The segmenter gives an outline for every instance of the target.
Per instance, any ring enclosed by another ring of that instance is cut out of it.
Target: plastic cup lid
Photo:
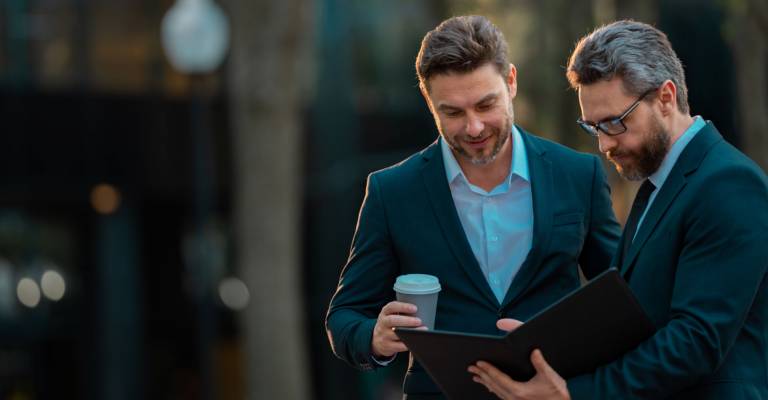
[[[438,278],[434,276],[425,274],[408,274],[397,277],[395,284],[393,288],[397,292],[405,294],[432,294],[440,291],[441,289]]]

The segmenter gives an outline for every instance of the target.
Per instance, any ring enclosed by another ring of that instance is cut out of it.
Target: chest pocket
[[[583,217],[584,219],[583,213],[577,212],[572,213],[560,214],[553,216],[553,225],[554,227],[558,226],[574,224],[579,223],[583,223]]]
[[[564,252],[573,256],[578,256],[584,241],[584,214],[579,212],[561,214],[553,216],[552,230],[551,234],[550,251],[554,253],[560,253]]]

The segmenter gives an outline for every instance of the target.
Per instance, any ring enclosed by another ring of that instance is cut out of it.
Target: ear
[[[661,106],[661,111],[663,116],[668,116],[677,109],[677,102],[676,95],[677,89],[675,84],[671,80],[667,80],[658,88],[658,98],[660,102]]]
[[[510,62],[510,65],[509,74],[507,78],[507,82],[509,89],[510,96],[510,100],[515,98],[517,89],[516,72],[516,68],[513,63],[512,65]]]

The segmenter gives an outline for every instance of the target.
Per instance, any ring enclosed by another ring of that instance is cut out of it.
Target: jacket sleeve
[[[616,251],[621,229],[615,217],[610,196],[610,190],[602,164],[597,157],[593,156],[593,177],[591,183],[592,188],[590,204],[591,204],[588,220],[587,232],[579,261],[580,267],[589,280],[610,267],[610,262]]]
[[[768,193],[764,177],[748,168],[730,168],[707,178],[705,183],[688,189],[697,193],[696,200],[688,205],[681,220],[685,231],[680,248],[676,269],[669,313],[671,319],[650,338],[620,358],[597,369],[594,373],[579,376],[568,380],[567,384],[573,399],[656,399],[665,398],[695,384],[703,377],[712,374],[724,360],[742,328],[765,277],[768,260],[768,254],[765,250],[765,239],[768,232]]]
[[[386,214],[376,174],[372,174],[368,176],[366,193],[360,212],[348,259],[341,273],[336,291],[331,301],[326,318],[326,331],[334,354],[356,368],[364,370],[374,369],[380,366],[372,360],[371,342],[373,329],[378,315],[383,306],[394,299],[393,285],[399,269],[390,239]]]

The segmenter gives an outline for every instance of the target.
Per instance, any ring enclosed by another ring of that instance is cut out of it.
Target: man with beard
[[[334,354],[361,370],[387,365],[398,353],[408,350],[393,332],[393,327],[419,327],[423,323],[413,315],[416,306],[395,301],[392,287],[398,275],[416,273],[435,275],[441,283],[435,325],[436,329],[492,334],[500,334],[495,321],[504,317],[526,319],[580,286],[578,266],[589,278],[608,268],[620,231],[614,217],[602,165],[596,156],[579,153],[532,135],[514,125],[512,102],[517,90],[517,70],[507,60],[507,45],[500,31],[485,18],[476,15],[448,19],[426,35],[415,62],[421,90],[436,123],[440,138],[427,148],[396,165],[370,175],[350,254],[328,311],[326,326]],[[408,399],[439,398],[439,391],[422,367],[411,358],[403,389]]]
[[[655,334],[630,352],[588,374],[564,380],[545,362],[546,355],[535,349],[531,358],[538,374],[528,382],[516,382],[483,361],[470,368],[476,379],[503,399],[768,399],[768,291],[766,285],[768,222],[768,180],[758,166],[724,140],[712,123],[690,115],[683,69],[665,34],[646,24],[623,20],[600,28],[579,41],[570,59],[567,74],[571,84],[578,91],[582,114],[578,124],[598,141],[599,148],[625,178],[642,182],[623,233],[619,250],[613,261],[658,329]],[[520,323],[505,320],[507,329]]]

